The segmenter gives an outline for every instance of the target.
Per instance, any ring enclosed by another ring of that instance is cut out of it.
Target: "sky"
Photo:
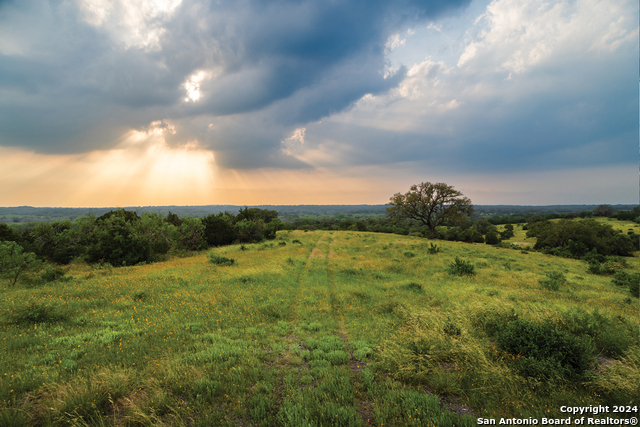
[[[444,182],[463,192],[475,204],[547,205],[554,204],[637,204],[639,196],[639,65],[638,2],[634,0],[390,0],[211,0],[0,0],[0,206],[75,206],[371,204],[386,204],[392,195],[421,182]]]

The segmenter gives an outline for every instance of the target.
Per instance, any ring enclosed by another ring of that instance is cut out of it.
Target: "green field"
[[[71,279],[34,287],[5,288],[0,306],[0,426],[156,426],[472,426],[480,418],[567,418],[560,406],[639,405],[639,306],[628,290],[611,284],[611,277],[588,274],[586,263],[532,252],[387,234],[320,231],[280,231],[276,240],[265,243],[229,246],[209,251],[236,260],[232,266],[210,263],[207,252],[150,265],[102,269],[80,264],[69,267]],[[527,335],[518,334],[516,326],[523,325],[541,340],[555,336],[554,358],[516,352],[510,345]],[[558,360],[578,360],[581,353],[564,351],[564,338],[567,346],[582,351],[588,366],[584,372],[565,370]],[[458,276],[448,272],[456,258],[474,264],[475,274]],[[528,242],[520,225],[512,242]],[[629,271],[637,271],[637,259],[629,259]],[[638,413],[601,415],[628,418]],[[435,243],[440,252],[428,253]],[[555,277],[557,287],[547,285]]]

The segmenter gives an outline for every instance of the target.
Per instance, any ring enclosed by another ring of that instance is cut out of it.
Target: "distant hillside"
[[[249,205],[249,207],[255,207],[277,211],[282,221],[292,221],[297,219],[315,217],[331,217],[340,215],[355,218],[375,218],[385,216],[387,205]],[[0,207],[0,222],[13,223],[70,220],[83,216],[91,214],[99,216],[117,207],[90,208],[37,207],[20,206],[18,207]],[[590,212],[599,205],[558,205],[536,206],[504,205],[475,205],[476,216],[483,217],[541,214],[562,214],[570,212]],[[123,209],[135,211],[140,214],[146,212],[161,213],[165,215],[171,212],[181,217],[189,216],[196,218],[201,218],[213,213],[217,213],[226,211],[236,213],[244,206],[237,205],[205,205],[201,206],[130,206]],[[630,210],[636,205],[612,205],[617,210]]]

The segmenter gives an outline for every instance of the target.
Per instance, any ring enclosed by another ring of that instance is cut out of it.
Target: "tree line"
[[[202,218],[182,217],[170,212],[166,215],[150,212],[139,213],[122,209],[111,210],[99,216],[91,214],[72,220],[41,222],[18,230],[0,222],[0,275],[15,283],[19,274],[37,261],[65,265],[78,258],[92,264],[108,264],[112,266],[127,266],[164,260],[169,253],[179,254],[235,243],[249,243],[275,238],[277,231],[282,229],[321,230],[346,230],[390,233],[472,243],[498,244],[514,236],[514,224],[520,224],[530,237],[536,237],[537,243],[533,248],[564,257],[598,259],[604,256],[627,256],[640,247],[640,235],[630,231],[626,235],[616,231],[609,225],[600,223],[589,217],[603,216],[640,222],[640,207],[635,207],[630,211],[617,211],[608,205],[600,205],[591,212],[538,215],[514,215],[484,219],[474,218],[474,207],[469,199],[447,184],[426,182],[411,187],[409,193],[395,193],[388,205],[386,218],[351,219],[342,214],[331,217],[298,219],[284,224],[275,210],[243,207],[237,214],[226,212],[210,214]],[[498,231],[497,224],[504,224],[503,230]],[[580,221],[571,221],[579,217],[585,218]],[[549,221],[560,217],[560,221]]]
[[[62,265],[68,264],[75,259],[81,259],[89,263],[100,263],[115,266],[127,266],[163,260],[168,253],[181,253],[201,250],[213,246],[227,245],[236,242],[249,243],[273,238],[282,226],[276,211],[246,207],[235,214],[227,212],[209,215],[203,218],[179,217],[175,214],[138,213],[121,209],[110,211],[98,217],[88,215],[69,221],[42,222],[18,231],[0,222],[0,272],[3,276],[11,278],[24,269],[22,264],[28,264],[36,259]],[[30,259],[26,254],[34,254]]]

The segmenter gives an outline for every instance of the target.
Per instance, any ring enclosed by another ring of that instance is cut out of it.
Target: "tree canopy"
[[[435,183],[425,182],[418,185],[411,186],[410,191],[404,194],[398,193],[391,197],[390,202],[391,207],[387,208],[387,216],[392,219],[397,220],[413,219],[421,222],[429,228],[431,238],[435,238],[435,227],[445,224],[458,224],[463,222],[473,214],[474,209],[470,199],[466,197],[459,191],[444,183]]]

